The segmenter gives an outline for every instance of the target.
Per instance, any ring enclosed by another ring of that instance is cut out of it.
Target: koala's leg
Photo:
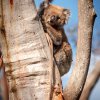
[[[61,45],[62,43],[62,36],[63,38],[62,33],[61,31],[58,31],[48,24],[46,24],[47,30],[47,32],[50,36],[52,40],[55,45]]]
[[[65,74],[69,71],[71,65],[72,59],[72,50],[70,44],[66,42],[63,42],[61,46],[58,51],[54,54],[55,60],[57,64],[58,68],[60,72],[61,76]]]

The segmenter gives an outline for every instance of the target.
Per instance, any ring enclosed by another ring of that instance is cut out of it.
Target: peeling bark
[[[93,6],[93,1],[91,0],[80,0],[78,1],[79,17],[78,33],[77,53],[76,59],[76,63],[75,68],[74,67],[70,80],[69,78],[68,86],[65,88],[64,93],[65,100],[78,100],[83,89],[83,88],[86,78],[88,71],[90,61],[91,49],[92,35],[94,22],[95,20],[95,12]]]

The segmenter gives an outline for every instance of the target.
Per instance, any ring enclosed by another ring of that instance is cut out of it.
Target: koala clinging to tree
[[[36,19],[40,19],[42,23],[44,31],[49,34],[49,37],[50,35],[52,42],[53,40],[53,50],[54,58],[60,72],[61,76],[68,72],[71,65],[72,59],[72,50],[67,38],[67,37],[64,31],[64,27],[63,27],[68,20],[70,15],[70,11],[67,9],[65,9],[61,7],[50,4],[50,2],[54,1],[52,0],[46,0],[42,2],[39,9],[37,14]]]

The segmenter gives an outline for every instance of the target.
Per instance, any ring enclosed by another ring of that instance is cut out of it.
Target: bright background
[[[61,6],[65,8],[66,8],[70,9],[71,15],[68,23],[67,26],[66,24],[64,28],[67,35],[70,43],[72,47],[73,51],[73,62],[72,67],[69,72],[69,73],[65,75],[62,77],[63,87],[65,87],[65,85],[66,85],[71,74],[72,70],[74,66],[76,55],[76,48],[77,34],[78,18],[78,0],[54,0],[53,3],[53,4]],[[94,0],[94,6],[97,16],[94,27],[93,34],[92,50],[91,59],[89,71],[90,73],[91,71],[92,70],[94,66],[97,61],[100,61],[100,0]],[[93,91],[92,92],[89,100],[100,100],[100,78],[96,85]],[[37,8],[39,7],[39,4],[43,1],[41,0],[35,0]]]

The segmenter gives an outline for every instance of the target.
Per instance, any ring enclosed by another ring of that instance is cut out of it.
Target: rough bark
[[[89,99],[91,92],[95,86],[100,76],[100,62],[97,62],[94,69],[93,70],[88,76],[86,80],[86,82],[81,95],[80,98],[80,100],[89,100]]]
[[[86,78],[88,71],[90,61],[91,49],[92,36],[93,28],[95,17],[95,12],[93,6],[93,1],[91,0],[80,0],[78,1],[79,17],[78,33],[77,53],[76,59],[76,63],[68,83],[68,86],[65,88],[64,93],[65,100],[78,100],[82,91]]]
[[[52,52],[51,52],[45,36],[40,22],[39,21],[35,21],[34,18],[36,14],[34,3],[32,1],[34,0],[2,0],[3,4],[3,9],[2,7],[3,13],[4,27],[2,35],[0,38],[2,38],[1,48],[4,49],[3,54],[4,58],[3,59],[6,67],[6,71],[9,87],[9,100],[42,100],[40,99],[46,100],[50,100],[52,95],[51,92],[52,94],[53,68],[53,57]]]

